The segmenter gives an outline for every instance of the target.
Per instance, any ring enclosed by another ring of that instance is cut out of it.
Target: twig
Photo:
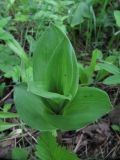
[[[116,104],[117,100],[120,90],[120,88],[118,88],[117,92],[114,99],[113,104],[114,106]]]
[[[37,139],[25,128],[24,127],[24,131],[26,131],[29,136],[33,139],[35,143],[37,143]]]
[[[13,92],[13,88],[7,95],[0,100],[0,104],[4,102]]]
[[[75,154],[80,146],[80,142],[81,143],[83,138],[83,134],[82,133],[77,144],[74,150],[74,152]]]

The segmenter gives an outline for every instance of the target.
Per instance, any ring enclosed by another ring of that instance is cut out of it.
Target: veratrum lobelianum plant
[[[78,65],[74,50],[68,38],[59,28],[52,24],[44,33],[37,42],[35,51],[33,54],[32,63],[33,61],[33,80],[28,81],[25,83],[21,83],[15,87],[14,98],[18,113],[25,123],[26,123],[30,126],[41,131],[48,131],[60,129],[63,130],[70,130],[77,129],[95,120],[107,112],[111,109],[111,104],[108,95],[103,91],[97,88],[93,87],[81,87],[79,84],[79,76]]]

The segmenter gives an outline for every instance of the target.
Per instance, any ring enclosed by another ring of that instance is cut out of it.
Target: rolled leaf
[[[56,102],[58,102],[58,101],[67,99],[70,100],[71,98],[72,97],[67,97],[63,95],[61,95],[57,93],[52,92],[48,92],[44,85],[45,84],[42,84],[38,82],[28,82],[28,91],[30,91],[30,92],[39,96],[53,100]]]
[[[62,95],[69,96],[73,96],[76,94],[78,87],[78,78],[79,80],[78,73],[78,69],[76,57],[72,46],[68,38],[67,37],[60,29],[53,25],[51,25],[40,38],[37,43],[35,51],[33,58],[33,69],[34,81],[40,81],[40,82],[45,84],[49,92],[53,92],[58,93]]]

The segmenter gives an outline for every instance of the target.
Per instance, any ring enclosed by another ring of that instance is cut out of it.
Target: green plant
[[[111,105],[108,97],[106,93],[96,88],[88,87],[80,87],[78,83],[79,76],[78,75],[78,67],[77,62],[74,51],[72,47],[70,42],[64,33],[62,32],[56,27],[53,24],[51,28],[50,26],[40,38],[37,43],[35,52],[33,55],[33,81],[29,82],[26,84],[21,84],[15,87],[15,92],[14,97],[17,109],[19,114],[24,121],[28,124],[34,128],[45,131],[48,130],[52,130],[61,129],[65,130],[76,129],[81,127],[88,123],[93,121],[104,113],[108,111]],[[98,103],[98,102],[101,97],[102,101]],[[20,99],[24,96],[24,100]],[[102,108],[99,106],[105,106]],[[33,118],[36,117],[36,119]]]
[[[106,61],[102,61],[104,62],[100,63],[97,65],[98,67],[102,72],[99,72],[98,75],[97,80],[99,78],[100,79],[105,77],[108,76],[108,77],[103,80],[103,83],[109,85],[111,85],[120,84],[120,68],[116,66],[110,62]],[[111,74],[113,75],[108,75]]]
[[[3,70],[3,72],[8,72],[9,67],[11,67],[12,68],[10,72],[8,73],[7,74],[8,77],[12,77],[14,81],[14,77],[15,79],[15,81],[18,82],[21,76],[23,82],[25,82],[31,79],[32,79],[32,63],[29,55],[28,57],[24,50],[20,45],[14,38],[13,36],[1,28],[0,29],[0,39],[6,42],[6,45],[1,45],[1,50],[2,48],[0,55],[1,53],[1,57],[3,57],[4,57],[4,53],[3,51],[7,44],[7,46],[11,49],[6,49],[7,54],[5,55],[5,61],[4,58],[1,59],[1,70]],[[13,56],[13,52],[17,55],[15,56],[14,54]],[[12,50],[12,54],[11,52],[10,50]]]
[[[56,141],[56,137],[51,134],[52,133],[47,132],[46,133],[42,133],[42,134],[38,140],[38,142],[36,146],[36,150],[35,154],[37,159],[42,160],[64,160],[62,159],[71,160],[79,160],[75,154],[69,151],[68,151],[63,147],[59,146]],[[28,151],[22,148],[14,148],[12,151],[12,159],[15,160],[27,160],[28,158]]]
[[[77,158],[77,156],[71,152],[66,150],[65,148],[58,145],[56,141],[56,138],[50,133],[43,133],[38,140],[38,143],[36,147],[37,151],[36,152],[37,158],[38,156],[40,160],[54,160],[52,159],[57,160],[79,160],[79,158]]]
[[[97,60],[98,60],[102,58],[102,54],[100,50],[96,49],[92,52],[92,58],[90,63],[91,64],[85,67],[83,67],[83,65],[79,63],[79,75],[80,83],[83,85],[88,85],[93,83],[94,81],[93,77],[94,75],[95,70],[96,72]]]
[[[118,59],[116,55],[113,55],[113,52],[112,55],[105,57],[107,58],[102,57],[102,59],[99,59],[99,61],[96,66],[96,70],[98,71],[96,77],[96,81],[101,81],[105,79],[109,74],[109,70],[112,70],[110,69],[109,68],[108,66],[108,70],[104,65],[103,67],[101,66],[105,64],[104,63],[115,65],[118,65],[116,63]],[[104,69],[105,68],[107,69]]]
[[[120,72],[119,70],[118,74],[113,74],[115,75],[110,76],[103,81],[104,84],[111,85],[116,85],[120,84]]]
[[[89,19],[88,20],[92,18],[92,13],[90,9],[91,7],[91,1],[89,0],[85,1],[81,1],[77,3],[74,5],[73,6],[71,10],[70,11],[69,20],[68,20],[72,28],[73,27],[79,25],[85,21],[85,19]]]
[[[88,87],[79,87],[78,81],[79,79],[79,75],[77,62],[74,51],[68,38],[60,29],[53,25],[51,25],[39,39],[36,44],[36,48],[33,55],[33,81],[29,82],[26,84],[21,84],[15,87],[14,99],[16,104],[17,110],[22,119],[30,126],[37,129],[41,131],[52,131],[60,129],[61,130],[71,130],[79,128],[93,121],[109,110],[111,105],[108,97],[106,93],[96,88]],[[44,148],[48,147],[46,145],[43,149],[40,155],[44,153]],[[64,152],[68,154],[66,151],[61,151],[61,157]],[[97,102],[101,99],[100,103]],[[53,148],[50,147],[49,151]],[[57,151],[56,153],[55,158],[57,155]],[[42,157],[43,160],[46,158]],[[62,149],[57,149],[58,151]]]
[[[85,30],[90,31],[88,32],[84,34],[83,33],[84,38],[82,36],[83,40],[85,38],[85,47],[87,50],[88,44],[91,40],[91,38],[92,32],[96,32],[96,19],[95,14],[93,8],[93,1],[91,0],[84,0],[86,1],[80,0],[82,1],[76,1],[76,2],[70,9],[68,19],[68,23],[69,23],[71,28],[75,30],[76,29],[81,33],[82,33],[84,29]],[[75,39],[74,33],[73,35],[72,33],[73,39]]]
[[[81,37],[82,40],[79,41],[82,43],[82,50],[84,46],[85,48],[83,49],[87,52],[89,52],[95,48],[103,49],[103,44],[106,49],[112,49],[113,45],[112,45],[115,40],[115,42],[117,41],[119,37],[115,36],[115,25],[113,13],[115,9],[118,9],[119,4],[116,2],[109,0],[104,0],[100,1],[96,0],[84,0],[79,1],[75,1],[77,2],[70,8],[70,13],[68,17],[68,21],[70,25],[72,28],[72,34],[71,32],[71,28],[70,31],[74,45],[75,47],[77,42],[78,44],[78,38],[76,41],[76,38]],[[116,43],[113,44],[118,48],[118,44]],[[76,34],[80,36],[76,36],[75,32]],[[109,36],[108,34],[109,32]]]

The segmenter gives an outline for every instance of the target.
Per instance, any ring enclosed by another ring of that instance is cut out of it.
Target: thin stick
[[[0,104],[4,102],[13,92],[13,88],[7,95],[0,100]]]
[[[80,142],[81,143],[83,138],[83,134],[82,133],[77,144],[74,150],[74,153],[76,153],[80,146]]]
[[[120,88],[118,88],[117,92],[114,99],[113,104],[114,106],[116,104],[117,100],[120,90]]]

